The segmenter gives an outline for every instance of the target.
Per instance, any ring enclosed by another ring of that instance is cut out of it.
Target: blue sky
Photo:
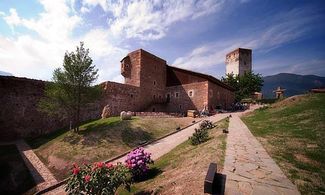
[[[119,1],[103,0],[0,0],[0,71],[10,73],[15,76],[46,80],[50,80],[54,69],[61,66],[65,51],[73,51],[80,41],[84,41],[96,66],[98,67],[100,76],[97,82],[101,82],[107,80],[123,82],[123,78],[120,74],[120,60],[131,51],[142,48],[166,60],[168,64],[209,74],[219,78],[225,74],[225,54],[239,47],[253,49],[253,71],[266,76],[283,72],[301,74],[313,74],[325,77],[325,1],[308,0],[304,1],[294,0],[226,0],[150,0]]]

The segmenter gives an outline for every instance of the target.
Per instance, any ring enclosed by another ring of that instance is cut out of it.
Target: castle
[[[226,66],[226,74],[232,74],[241,76],[246,72],[251,72],[252,70],[252,51],[251,49],[247,49],[239,48],[231,52],[226,55],[226,62],[225,60]]]
[[[130,53],[121,60],[121,73],[125,79],[125,84],[107,81],[100,84],[104,90],[104,95],[100,100],[84,107],[81,113],[81,121],[100,118],[102,111],[104,107],[110,107],[110,115],[119,115],[121,111],[148,112],[186,113],[187,110],[201,110],[205,109],[212,110],[218,106],[225,109],[229,109],[234,100],[234,89],[212,76],[171,66],[167,65],[166,61],[144,50],[140,49]],[[45,81],[9,76],[0,76],[0,103],[1,107],[0,112],[0,139],[5,140],[11,140],[20,137],[33,137],[51,132],[61,128],[67,127],[70,122],[66,119],[61,119],[54,117],[50,117],[39,111],[37,106],[39,101],[44,95]]]
[[[103,106],[107,105],[111,107],[112,115],[118,115],[122,110],[127,111],[170,112],[184,113],[188,110],[201,110],[205,109],[214,110],[217,106],[228,110],[234,101],[234,89],[212,76],[171,66],[167,65],[165,60],[158,57],[142,49],[140,49],[130,53],[121,60],[121,73],[125,79],[124,85],[108,81],[102,84],[104,87],[106,96],[103,101]]]

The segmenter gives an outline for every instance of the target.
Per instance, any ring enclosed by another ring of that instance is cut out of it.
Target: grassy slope
[[[71,131],[62,130],[51,135],[44,136],[33,140],[29,140],[29,143],[40,158],[51,170],[59,180],[65,178],[72,162],[91,162],[105,160],[122,153],[140,144],[140,142],[153,140],[175,130],[179,126],[183,127],[189,125],[193,121],[189,118],[133,118],[132,120],[122,121],[117,117],[111,117],[111,118],[96,120],[81,126],[81,131],[77,133],[69,132]]]
[[[251,114],[243,117],[244,122],[246,123],[252,132],[262,143],[269,153],[277,162],[288,177],[295,183],[302,194],[314,194],[325,193],[325,144],[324,140],[325,136],[325,94],[313,94],[309,95],[292,97],[271,106],[270,108],[258,110]]]
[[[132,186],[130,193],[125,190],[120,190],[119,195],[126,194],[177,194],[202,194],[203,190],[203,183],[208,167],[211,162],[216,162],[218,165],[218,171],[221,171],[224,163],[226,144],[226,136],[222,133],[222,129],[228,126],[228,123],[225,119],[217,123],[217,127],[213,129],[209,130],[210,138],[208,141],[197,146],[192,146],[188,140],[178,146],[170,152],[158,159],[151,167],[151,172],[148,179],[142,182],[136,183]]]

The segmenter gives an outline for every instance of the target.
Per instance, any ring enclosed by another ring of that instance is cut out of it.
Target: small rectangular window
[[[179,97],[179,93],[177,91],[175,94],[176,99],[177,98]]]

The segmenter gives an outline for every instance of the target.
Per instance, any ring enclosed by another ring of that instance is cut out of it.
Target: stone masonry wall
[[[112,115],[116,116],[120,114],[121,111],[140,111],[143,106],[142,99],[140,95],[140,89],[141,88],[130,85],[123,84],[112,82],[105,82],[101,84],[104,90],[104,95],[101,104],[102,107],[109,105],[111,109]]]
[[[141,54],[140,50],[136,50],[136,51],[129,53],[127,57],[123,60],[122,59],[121,65],[128,66],[126,69],[130,72],[125,73],[128,75],[126,76],[125,77],[125,84],[131,85],[135,86],[140,87],[140,83],[141,59]],[[125,59],[125,63],[124,61]],[[121,68],[122,70],[122,67]]]
[[[167,105],[166,110],[169,112],[179,112],[186,113],[188,109],[189,110],[194,109],[198,110],[202,110],[207,103],[208,99],[208,82],[207,81],[203,82],[200,82],[189,84],[174,86],[168,87],[166,91],[167,94],[170,94],[170,101]],[[192,96],[190,96],[190,93],[192,93]]]
[[[209,101],[208,106],[209,109],[213,109],[217,107],[215,106],[220,106],[224,109],[230,109],[231,107],[231,105],[234,101],[234,94],[233,92],[211,82],[208,82],[209,95],[208,96]]]
[[[140,90],[142,101],[144,101],[146,105],[143,109],[143,110],[147,110],[147,107],[158,102],[160,102],[164,101],[165,96],[166,82],[166,61],[162,59],[143,50],[141,50],[141,81]]]
[[[45,82],[40,80],[36,80],[24,78],[20,78],[8,76],[0,76],[0,103],[1,107],[0,112],[0,140],[9,140],[21,137],[33,137],[42,134],[48,133],[61,128],[69,126],[69,121],[49,116],[47,114],[43,113],[38,110],[38,103],[44,93]],[[82,114],[82,120],[87,120],[99,117],[100,116],[96,102]]]

